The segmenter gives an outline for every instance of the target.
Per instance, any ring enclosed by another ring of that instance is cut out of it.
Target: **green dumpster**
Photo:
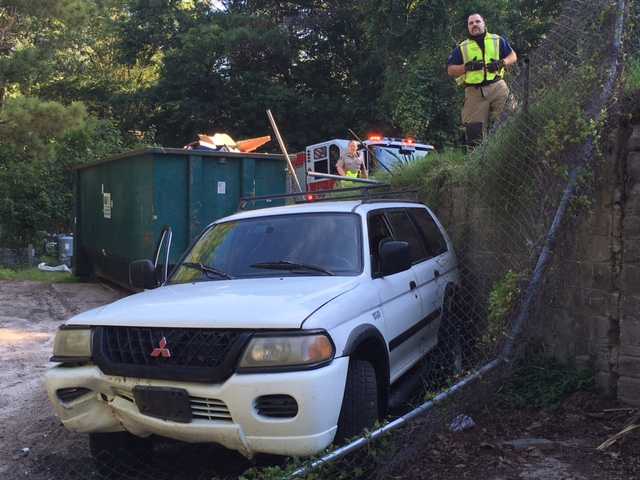
[[[164,226],[169,224],[173,231],[170,263],[176,262],[191,242],[208,224],[237,210],[240,197],[283,193],[286,189],[286,163],[283,156],[274,154],[240,153],[160,148],[150,148],[125,153],[94,164],[80,166],[75,169],[75,213],[74,274],[81,277],[98,276],[128,287],[128,265],[132,260],[152,258],[157,240]]]

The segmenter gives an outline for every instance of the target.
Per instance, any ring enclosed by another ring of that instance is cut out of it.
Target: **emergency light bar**
[[[415,138],[409,137],[403,138],[389,137],[385,137],[381,135],[373,134],[368,136],[367,140],[371,142],[391,142],[408,144],[415,145],[417,142]]]

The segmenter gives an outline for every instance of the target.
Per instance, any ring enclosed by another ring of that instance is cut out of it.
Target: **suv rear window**
[[[387,213],[395,239],[408,242],[409,246],[412,263],[417,263],[428,258],[427,252],[422,238],[409,217],[405,210],[389,210]]]
[[[381,268],[379,258],[379,249],[380,245],[383,241],[392,239],[392,235],[384,216],[384,213],[380,212],[369,215],[368,221],[369,244],[372,266],[372,273],[375,275],[381,273]]]
[[[447,251],[447,246],[446,242],[434,220],[426,209],[413,208],[409,209],[409,213],[424,237],[428,251],[431,257],[437,256]]]

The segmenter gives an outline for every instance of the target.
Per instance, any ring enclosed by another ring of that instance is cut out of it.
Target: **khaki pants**
[[[489,118],[494,122],[504,110],[508,100],[509,90],[504,79],[499,81],[482,87],[473,87],[469,86],[465,88],[465,100],[464,107],[462,111],[462,122],[464,125],[472,123],[482,123],[485,130],[488,126]]]

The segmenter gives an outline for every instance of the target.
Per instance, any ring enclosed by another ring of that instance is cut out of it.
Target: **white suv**
[[[145,438],[154,435],[190,442],[214,442],[250,457],[257,453],[304,456],[315,454],[332,443],[357,434],[385,415],[391,390],[404,373],[454,331],[451,319],[452,299],[459,283],[457,263],[450,240],[434,214],[421,203],[383,200],[305,203],[243,212],[218,220],[204,230],[163,285],[73,317],[62,326],[56,336],[52,361],[59,363],[46,372],[48,396],[62,422],[70,430],[89,433],[92,454],[117,450],[133,451],[147,444]],[[153,288],[157,269],[149,259],[132,263],[132,284]]]

